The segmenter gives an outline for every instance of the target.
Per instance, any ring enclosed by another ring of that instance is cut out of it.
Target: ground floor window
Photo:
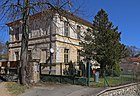
[[[32,54],[31,50],[28,50],[28,60],[32,60]]]
[[[77,62],[80,62],[80,50],[77,50]]]
[[[41,52],[41,61],[42,63],[46,63],[47,57],[48,57],[48,53],[47,49],[42,49]]]
[[[19,60],[19,52],[15,52],[16,60],[16,61]]]
[[[64,63],[68,63],[69,59],[69,49],[64,49]]]

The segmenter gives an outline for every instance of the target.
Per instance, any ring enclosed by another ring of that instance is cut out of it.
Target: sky
[[[73,6],[77,6],[80,5],[80,8],[79,15],[83,18],[91,22],[92,23],[94,17],[101,8],[105,10],[108,14],[109,16],[109,20],[113,22],[114,26],[118,26],[119,27],[119,31],[122,33],[121,36],[121,42],[126,45],[132,46],[136,46],[136,47],[140,48],[140,14],[140,0],[75,0],[75,2]],[[0,40],[4,42],[9,40],[8,32],[8,28],[4,28],[4,29],[0,31]],[[1,25],[2,23],[2,22],[0,23]]]
[[[101,8],[105,10],[108,14],[109,16],[109,20],[113,22],[114,26],[118,26],[119,27],[119,31],[122,33],[121,36],[121,43],[126,44],[124,45],[135,46],[139,48],[140,48],[140,0],[76,0],[81,2],[78,3],[78,5],[82,6],[81,9],[82,10],[84,10],[84,14],[87,14],[87,16],[81,15],[82,17],[83,18],[91,22],[93,22],[93,19],[94,17]]]

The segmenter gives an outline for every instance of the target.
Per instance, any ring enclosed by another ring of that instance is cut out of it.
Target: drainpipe
[[[50,65],[49,68],[50,66],[49,75],[51,74],[52,64],[52,51],[51,53],[52,45],[52,22],[51,20],[50,29],[50,37],[49,35],[50,41],[50,49],[49,47],[50,51],[49,49],[50,53]]]

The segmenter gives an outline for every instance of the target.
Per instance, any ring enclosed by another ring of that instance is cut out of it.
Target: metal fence
[[[119,74],[118,76],[118,74],[116,75],[117,72],[116,71],[104,70],[99,69],[99,73],[100,73],[97,83],[96,80],[93,80],[94,79],[97,77],[95,75],[93,78],[89,78],[92,80],[96,82],[90,82],[90,86],[97,87],[109,87],[122,85],[138,82],[140,82],[140,74],[136,74],[135,70],[131,71],[130,73],[126,73],[122,72],[122,69]],[[103,76],[102,74],[101,76],[101,72],[104,72]]]
[[[41,80],[45,82],[56,82],[68,84],[72,84],[83,85],[87,85],[87,78],[83,77],[70,76],[69,74],[69,76],[63,75],[52,75],[42,74],[41,76]]]
[[[50,75],[48,74],[49,72],[49,65],[40,64],[40,76],[42,81],[47,82],[55,82],[66,83],[75,84],[91,86],[96,87],[106,87],[117,86],[126,84],[134,82],[139,82],[140,80],[140,74],[137,73],[136,70],[126,70],[131,72],[123,72],[123,70],[119,70],[119,74],[118,76],[118,71],[111,70],[107,69],[106,70],[96,69],[92,69],[90,65],[90,64],[87,63],[85,66],[81,67],[78,65],[70,67],[70,65],[69,64],[65,64],[61,63],[59,64],[53,64],[52,67],[52,72],[54,72]],[[56,73],[55,68],[57,68],[57,72]],[[45,69],[47,69],[46,72],[45,74]],[[104,74],[101,74],[102,73]]]
[[[49,70],[49,65],[45,64],[40,64],[40,76],[42,81],[47,82],[52,82],[67,83],[72,84],[83,85],[87,85],[87,78],[83,76],[82,77],[82,73],[79,69],[79,66],[77,65],[73,65],[74,66],[70,67],[72,65],[62,63],[58,63],[60,64],[52,64],[52,68],[51,72],[52,71],[51,75],[48,74],[50,69]],[[57,67],[57,73],[55,70]]]

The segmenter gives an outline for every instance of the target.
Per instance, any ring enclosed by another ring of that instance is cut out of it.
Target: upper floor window
[[[91,28],[90,30],[88,27],[87,32],[91,32]]]
[[[52,33],[53,34],[57,33],[56,32],[56,23],[55,22],[51,22],[50,30]]]
[[[15,35],[15,39],[16,41],[19,40],[20,27],[16,27],[14,31]]]
[[[11,27],[9,27],[10,40],[11,41],[9,42],[14,41],[14,29]]]
[[[78,24],[77,27],[77,39],[80,39],[81,28]]]
[[[69,25],[67,21],[65,21],[64,24],[64,36],[67,36],[68,38],[69,34]]]

